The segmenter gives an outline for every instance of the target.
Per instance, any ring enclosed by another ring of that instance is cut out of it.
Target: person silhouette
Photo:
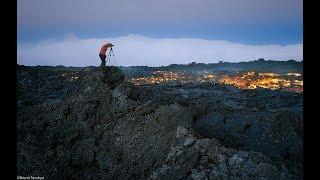
[[[107,43],[103,45],[100,50],[99,54],[100,60],[101,58],[101,63],[100,67],[104,68],[106,65],[106,52],[108,49],[109,48],[113,47],[114,45],[110,43]]]

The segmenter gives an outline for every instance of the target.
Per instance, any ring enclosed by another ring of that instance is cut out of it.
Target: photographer
[[[105,67],[106,63],[106,52],[108,49],[109,48],[113,47],[114,45],[110,43],[107,43],[103,45],[100,50],[99,54],[100,60],[101,58],[101,63],[100,67]]]

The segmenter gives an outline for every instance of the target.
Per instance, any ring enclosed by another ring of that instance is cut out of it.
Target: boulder
[[[101,76],[103,82],[108,84],[109,85],[111,89],[113,89],[123,82],[125,79],[125,77],[121,70],[115,66],[107,66],[103,68],[102,73],[103,74],[102,77]]]
[[[278,162],[287,161],[300,164],[302,163],[302,122],[301,118],[288,109],[272,110],[259,111],[259,112],[243,109],[242,112],[238,111],[233,112],[224,117],[221,112],[215,111],[211,112],[204,116],[197,119],[195,123],[196,129],[203,137],[216,138],[224,144],[241,150],[262,152],[271,157],[273,160]]]
[[[194,138],[195,143],[184,146],[183,138],[190,136],[194,137],[192,130],[188,130],[182,126],[178,126],[176,132],[177,135],[175,143],[172,144],[170,152],[168,153],[166,161],[151,173],[149,179],[181,179],[179,178],[188,179],[250,179],[271,179],[288,178],[289,174],[283,171],[269,161],[264,154],[259,154],[243,151],[233,150],[234,154],[225,155],[224,153],[230,149],[221,145],[220,142],[215,139],[202,139]]]

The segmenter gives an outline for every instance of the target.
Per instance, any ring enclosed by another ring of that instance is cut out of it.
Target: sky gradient
[[[128,65],[148,64],[150,65],[167,64],[168,59],[163,59],[169,57],[173,64],[188,61],[185,59],[192,59],[188,52],[188,46],[195,46],[191,44],[183,44],[196,41],[200,47],[207,48],[207,58],[200,48],[191,48],[195,57],[206,59],[207,63],[221,58],[236,59],[244,61],[260,56],[285,60],[290,57],[294,59],[302,60],[302,46],[303,42],[302,35],[303,31],[302,0],[163,0],[159,1],[143,0],[119,0],[115,1],[107,0],[57,0],[53,1],[45,0],[18,0],[18,30],[18,63],[35,64],[55,64],[60,61],[65,63],[61,65],[74,64],[80,64],[66,54],[71,53],[80,58],[84,56],[91,59],[81,64],[97,64],[97,52],[103,40],[113,40],[115,44],[115,50],[118,50],[119,64]],[[45,54],[45,49],[49,47],[56,48],[57,43],[69,51],[53,49]],[[123,47],[133,48],[128,44],[135,44],[129,40],[139,42],[141,47],[135,47],[136,52]],[[249,49],[246,47],[261,47],[259,46],[275,48],[266,50]],[[70,45],[70,39],[84,46],[79,47]],[[220,45],[228,49],[228,54],[222,55]],[[161,54],[169,47],[173,48],[166,57]],[[147,47],[155,47],[151,43],[163,44],[155,49],[151,49]],[[153,53],[141,56],[136,51]],[[90,48],[86,42],[97,40]],[[235,44],[241,45],[231,51]],[[134,61],[129,61],[126,57],[131,57]],[[293,48],[288,52],[288,47],[300,47]],[[181,49],[179,53],[173,49]],[[178,55],[185,52],[186,56]],[[149,64],[154,61],[158,63]],[[122,41],[118,39],[127,39]]]

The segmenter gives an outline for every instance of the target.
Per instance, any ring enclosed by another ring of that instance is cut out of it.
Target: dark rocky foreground
[[[94,179],[255,179],[265,177],[269,179],[302,179],[303,112],[303,99],[302,94],[290,92],[266,90],[240,90],[230,86],[214,84],[174,84],[135,86],[126,80],[122,72],[114,67],[108,67],[104,72],[95,67],[80,68],[71,70],[59,67],[33,67],[17,66],[17,171],[19,176],[42,176],[49,179],[65,178]]]

